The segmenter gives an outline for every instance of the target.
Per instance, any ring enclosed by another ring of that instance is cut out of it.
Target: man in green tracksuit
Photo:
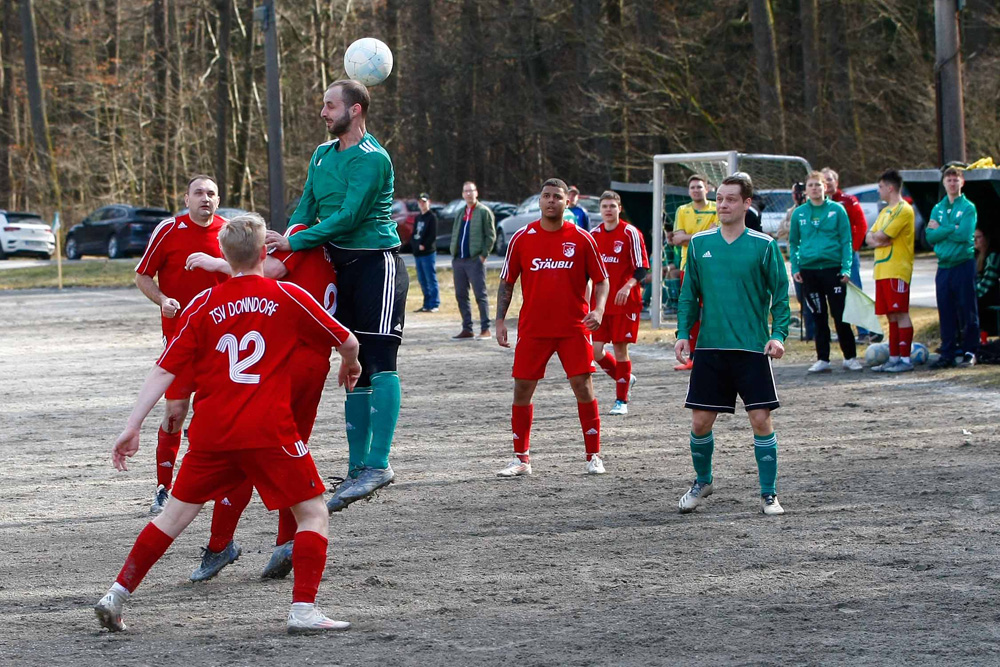
[[[302,223],[312,227],[287,238],[275,232],[267,232],[267,247],[293,251],[325,244],[338,275],[336,315],[360,340],[361,379],[345,399],[345,417],[349,447],[349,474],[327,503],[329,511],[338,511],[393,481],[394,475],[388,459],[400,408],[400,384],[396,370],[397,354],[402,336],[408,281],[407,270],[398,252],[401,243],[391,216],[394,174],[389,154],[364,127],[371,96],[362,84],[347,79],[331,83],[325,94],[321,115],[335,139],[321,144],[313,154],[301,199],[288,225]]]
[[[741,397],[752,426],[760,489],[762,513],[769,516],[784,514],[776,494],[777,444],[770,412],[779,407],[770,359],[782,357],[790,319],[787,273],[777,242],[768,235],[747,228],[744,221],[754,191],[750,176],[737,174],[724,179],[717,191],[716,210],[721,226],[700,232],[689,239],[685,277],[679,302],[678,333],[675,351],[678,362],[685,364],[690,354],[689,332],[701,313],[701,327],[685,404],[692,412],[690,449],[697,478],[678,503],[680,513],[692,512],[712,493],[714,438],[712,430],[718,412],[734,413],[737,394]]]
[[[942,343],[940,358],[930,365],[932,369],[955,367],[955,357],[961,357],[963,366],[974,365],[979,343],[979,322],[975,288],[976,274],[974,235],[977,222],[977,209],[961,192],[965,182],[962,170],[956,167],[948,167],[942,174],[946,195],[933,209],[926,230],[926,239],[933,247],[938,260],[938,268],[935,281]],[[960,347],[959,334],[962,338]]]
[[[851,325],[843,322],[847,284],[850,278],[853,259],[852,237],[849,218],[844,207],[826,197],[823,176],[819,171],[809,173],[806,182],[807,201],[792,212],[789,231],[789,250],[793,279],[802,284],[807,306],[814,315],[817,360],[807,371],[811,373],[830,372],[830,332],[828,315],[832,314],[837,332],[839,344],[844,357],[843,368],[849,371],[861,371],[864,367],[856,357],[856,344]]]

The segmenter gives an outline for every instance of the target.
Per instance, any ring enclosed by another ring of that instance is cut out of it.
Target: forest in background
[[[930,0],[419,0],[278,0],[287,201],[300,194],[310,154],[327,133],[318,115],[325,86],[343,76],[343,51],[354,39],[373,35],[390,45],[396,62],[390,79],[373,89],[368,128],[394,157],[397,197],[410,197],[423,189],[442,202],[458,197],[464,180],[476,180],[483,198],[518,202],[554,174],[597,193],[612,180],[648,182],[655,153],[724,150],[797,154],[838,170],[845,185],[872,182],[883,168],[937,166],[934,83],[934,7]],[[254,0],[3,0],[0,82],[0,208],[62,213],[70,224],[101,204],[119,202],[179,209],[189,175],[203,171],[218,178],[224,205],[267,211],[267,148],[263,37],[253,18]],[[1000,152],[1000,10],[993,0],[968,0],[962,13],[962,55],[968,160]],[[32,14],[52,162],[38,149],[46,134],[32,125],[30,97],[31,57],[25,47],[25,19]]]

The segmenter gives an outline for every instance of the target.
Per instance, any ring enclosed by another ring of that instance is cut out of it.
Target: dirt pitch
[[[357,665],[946,664],[999,664],[1000,613],[997,609],[1000,458],[997,454],[998,394],[955,387],[923,371],[891,379],[865,374],[806,377],[804,365],[775,365],[783,408],[775,415],[780,451],[779,489],[787,515],[770,520],[759,515],[751,436],[744,414],[717,424],[716,494],[694,515],[678,516],[675,503],[692,476],[687,444],[688,414],[681,408],[686,381],[665,346],[641,345],[633,351],[639,383],[627,419],[602,418],[608,476],[585,477],[582,445],[572,396],[556,362],[537,391],[533,478],[502,481],[492,475],[509,458],[510,354],[492,342],[451,343],[454,322],[410,316],[400,370],[405,394],[393,460],[399,481],[373,501],[332,517],[329,561],[319,601],[332,616],[353,621],[351,632],[295,639],[283,631],[292,582],[257,579],[271,549],[276,521],[255,498],[239,526],[244,556],[209,583],[192,585],[187,578],[208,538],[209,514],[206,510],[146,578],[127,608],[128,633],[99,632],[91,607],[112,581],[147,514],[154,486],[155,417],[145,426],[143,448],[127,475],[112,470],[107,453],[161,344],[151,304],[133,290],[20,291],[0,295],[0,663],[22,665]],[[311,447],[323,475],[343,473],[346,457],[340,391],[329,385]],[[603,413],[611,405],[614,385],[603,375],[595,377]]]

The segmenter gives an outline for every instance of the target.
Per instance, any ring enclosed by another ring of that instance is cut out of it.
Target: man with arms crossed
[[[616,382],[616,402],[608,414],[622,416],[628,414],[628,403],[635,380],[627,345],[635,342],[638,332],[642,302],[640,285],[649,270],[649,261],[641,232],[631,224],[620,220],[621,202],[618,193],[608,190],[601,195],[600,206],[602,222],[592,233],[609,276],[609,283],[613,296],[607,306],[600,328],[592,333],[594,361]],[[604,353],[606,342],[612,342],[614,353],[612,357]]]
[[[312,156],[302,197],[288,224],[304,224],[310,228],[288,238],[269,230],[267,240],[269,249],[297,251],[326,244],[338,276],[338,318],[360,339],[362,373],[356,387],[348,392],[345,403],[345,418],[349,448],[349,468],[347,477],[330,499],[327,507],[334,512],[372,494],[395,479],[388,459],[400,408],[400,384],[397,372],[397,355],[402,336],[409,279],[403,261],[398,255],[400,241],[391,215],[394,174],[389,154],[365,128],[370,96],[363,84],[350,80],[339,80],[328,86],[320,114],[335,139],[320,145]]]
[[[744,217],[751,203],[753,187],[749,177],[733,175],[724,180],[717,192],[717,212],[722,227],[695,234],[689,243],[687,280],[682,288],[678,318],[679,331],[675,351],[678,361],[686,362],[690,354],[689,332],[697,313],[699,299],[703,301],[701,344],[696,352],[685,405],[692,410],[690,448],[697,479],[678,503],[681,514],[695,510],[713,491],[712,457],[714,450],[713,426],[718,412],[734,413],[737,393],[743,401],[754,433],[754,451],[758,469],[762,512],[766,515],[784,514],[776,494],[777,446],[770,411],[779,407],[770,359],[782,357],[789,324],[788,282],[783,259],[776,241],[766,234],[745,228]]]
[[[289,368],[293,354],[300,345],[332,345],[343,355],[338,382],[351,389],[360,374],[357,339],[326,312],[306,291],[290,283],[279,283],[263,277],[265,222],[258,216],[251,214],[234,218],[218,233],[222,250],[236,277],[195,297],[182,314],[180,329],[143,384],[127,425],[112,450],[112,460],[117,470],[127,470],[126,459],[138,452],[141,424],[180,369],[191,368],[198,385],[194,415],[189,432],[190,446],[165,509],[141,531],[114,584],[94,608],[100,624],[112,631],[123,631],[122,607],[148,572],[209,499],[218,499],[247,482],[256,487],[268,509],[290,508],[297,521],[293,561],[295,580],[287,627],[290,633],[347,629],[350,623],[328,619],[314,604],[327,556],[328,515],[321,496],[325,489],[308,450],[297,431],[290,403],[291,383]]]
[[[511,300],[515,282],[521,277],[523,301],[518,320],[518,339],[513,362],[514,392],[512,411],[512,427],[515,458],[497,476],[513,477],[531,474],[529,443],[533,414],[532,396],[552,354],[557,352],[577,400],[578,413],[584,436],[587,474],[603,474],[605,470],[600,457],[600,419],[591,376],[594,369],[590,333],[600,327],[609,290],[608,276],[593,237],[574,223],[563,218],[569,189],[562,180],[553,178],[544,182],[540,196],[541,218],[512,235],[501,274],[496,317],[497,342],[503,347],[510,347],[505,319]],[[587,298],[588,281],[593,281],[594,308],[589,310]]]
[[[912,276],[914,260],[914,213],[912,207],[901,197],[902,179],[898,171],[890,169],[881,175],[878,182],[879,197],[888,204],[880,213],[866,239],[868,245],[875,248],[874,276],[876,283],[876,314],[885,315],[889,321],[889,358],[887,362],[871,369],[877,372],[905,372],[914,370],[910,358],[910,351],[913,339],[913,327],[909,315],[909,287]]]

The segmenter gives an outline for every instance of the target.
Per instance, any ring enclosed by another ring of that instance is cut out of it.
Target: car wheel
[[[504,255],[506,251],[506,241],[503,228],[498,226],[496,235],[495,250],[496,254],[500,255]]]
[[[80,252],[75,237],[70,236],[66,239],[65,250],[66,258],[70,260],[76,260],[80,259]]]
[[[118,237],[116,235],[112,235],[109,239],[107,245],[107,256],[112,259],[117,259],[123,256],[119,243]]]

